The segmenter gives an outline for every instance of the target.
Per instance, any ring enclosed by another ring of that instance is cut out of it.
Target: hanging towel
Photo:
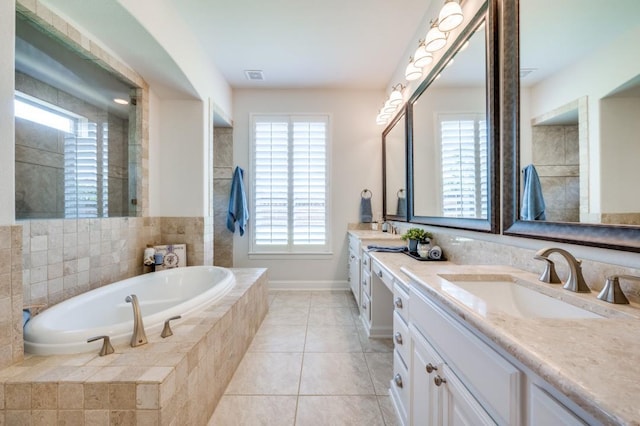
[[[240,235],[244,234],[249,217],[245,190],[243,180],[243,171],[240,167],[236,167],[233,175],[230,194],[227,219],[227,227],[231,232],[235,232],[235,223],[238,222]]]
[[[360,210],[360,223],[371,223],[373,219],[372,210],[371,200],[372,196],[372,192],[365,188],[361,193]]]
[[[406,199],[404,196],[404,191],[405,190],[401,189],[397,192],[397,206],[396,215],[401,216],[406,216]]]
[[[530,164],[523,169],[524,175],[524,181],[521,213],[520,215],[522,220],[546,220],[545,211],[546,207],[540,182],[537,172],[533,164]]]

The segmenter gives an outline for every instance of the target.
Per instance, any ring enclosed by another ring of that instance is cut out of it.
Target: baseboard
[[[349,283],[346,281],[317,281],[283,280],[279,281],[275,280],[269,280],[269,290],[343,290],[350,290]]]

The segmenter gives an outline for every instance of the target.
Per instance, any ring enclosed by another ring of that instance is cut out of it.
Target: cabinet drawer
[[[369,296],[370,299],[371,295],[371,277],[370,273],[363,270],[362,275],[361,284],[362,282],[362,289],[363,293]]]
[[[410,298],[409,293],[405,291],[402,284],[395,282],[393,289],[394,306],[395,312],[399,314],[405,322],[405,323],[409,323],[409,302]]]
[[[408,424],[408,415],[407,408],[409,407],[410,393],[410,379],[408,369],[396,351],[394,351],[393,374],[390,384],[390,392],[399,415],[404,425]]]
[[[499,424],[517,425],[521,423],[520,418],[520,380],[521,372],[444,310],[436,305],[419,291],[412,287],[410,293],[412,308],[410,312],[411,323],[430,341],[447,363],[483,404],[485,408]]]
[[[394,311],[393,322],[393,334],[394,346],[402,358],[403,361],[408,365],[409,358],[410,352],[410,338],[408,326],[398,313]]]
[[[577,426],[586,424],[581,420],[570,410],[542,389],[537,386],[532,384],[529,389],[529,424],[534,425],[554,425]]]
[[[390,291],[393,292],[393,277],[390,272],[389,272],[384,268],[376,261],[373,261],[372,266],[372,273],[379,277],[381,280]]]
[[[371,270],[371,263],[372,261],[370,256],[367,252],[363,252],[361,261],[362,263],[362,271],[370,272]]]
[[[349,238],[349,249],[355,253],[359,254],[360,252],[360,240],[356,237],[350,235]]]
[[[360,306],[360,310],[361,316],[365,322],[367,326],[368,327],[369,327],[371,322],[371,304],[369,296],[365,293],[362,293],[361,301]]]

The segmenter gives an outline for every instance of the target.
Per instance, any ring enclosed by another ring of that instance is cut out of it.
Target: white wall
[[[236,232],[234,239],[234,265],[238,267],[269,267],[270,281],[300,283],[304,281],[315,281],[317,285],[346,285],[347,269],[347,248],[346,239],[347,223],[359,222],[359,202],[361,189],[368,188],[373,192],[372,211],[381,211],[382,181],[381,127],[375,124],[375,115],[385,96],[382,90],[361,91],[343,90],[235,90],[234,95],[234,159],[245,171],[245,183],[251,182],[250,165],[250,132],[249,113],[329,113],[331,122],[330,200],[331,212],[331,244],[332,254],[329,258],[313,259],[267,259],[263,257],[249,258],[249,232],[242,237]]]
[[[12,225],[15,220],[15,166],[14,159],[15,145],[14,112],[13,102],[14,96],[14,73],[15,61],[14,57],[15,33],[15,3],[11,1],[1,1],[0,6],[0,55],[0,225]]]

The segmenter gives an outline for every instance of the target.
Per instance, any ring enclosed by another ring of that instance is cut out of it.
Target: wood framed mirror
[[[404,106],[383,132],[382,136],[383,158],[383,215],[386,220],[406,221],[407,219],[407,145],[407,135],[406,106]]]
[[[502,0],[501,15],[502,100],[503,110],[502,130],[504,153],[502,160],[505,186],[503,196],[503,234],[628,251],[640,252],[640,167],[636,164],[640,154],[638,114],[640,110],[640,57],[630,54],[640,40],[640,3],[632,0],[616,0],[590,3],[588,7],[578,0],[566,0],[560,3],[547,0]],[[535,178],[531,179],[531,170],[536,170]]]

